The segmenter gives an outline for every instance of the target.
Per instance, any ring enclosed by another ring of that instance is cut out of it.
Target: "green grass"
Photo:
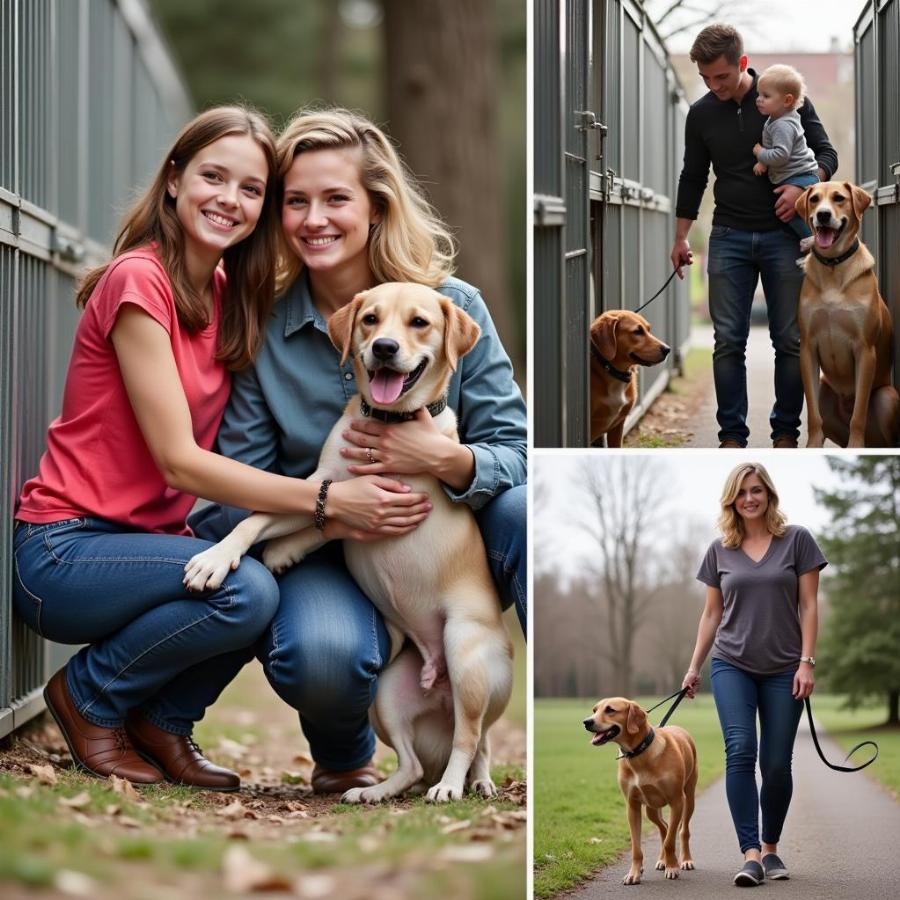
[[[567,700],[535,700],[534,708],[534,897],[548,897],[576,884],[597,868],[610,864],[630,842],[622,795],[617,786],[616,746],[592,747],[581,721],[589,714],[595,700]],[[681,704],[672,723],[690,730],[697,746],[700,790],[724,771],[724,749],[712,698],[707,696]],[[659,700],[637,698],[647,708]],[[651,721],[659,722],[661,709],[651,714]]]
[[[861,707],[852,711],[843,707],[844,697],[814,693],[812,700],[813,713],[817,722],[847,751],[862,740],[873,740],[878,744],[879,752],[877,760],[864,770],[866,774],[887,788],[895,798],[900,797],[900,728],[884,726],[887,716],[886,704]],[[872,747],[863,747],[855,754],[846,765],[859,765],[871,757],[873,751]],[[843,759],[829,759],[834,764],[844,764]]]

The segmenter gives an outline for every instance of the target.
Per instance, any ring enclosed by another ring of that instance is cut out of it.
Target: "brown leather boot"
[[[798,446],[798,442],[796,438],[791,435],[782,434],[773,439],[773,448],[780,449],[796,449]]]
[[[163,775],[158,769],[141,758],[130,742],[124,728],[108,728],[95,725],[84,718],[77,710],[66,683],[66,667],[62,667],[48,682],[43,693],[47,707],[56,721],[68,746],[76,765],[91,774],[105,778],[113,774],[135,784],[154,784],[163,782]]]
[[[132,710],[126,720],[126,729],[133,744],[140,753],[160,767],[168,781],[172,783],[225,792],[237,791],[240,787],[240,778],[237,773],[214,764],[207,760],[191,736],[183,736],[168,732],[154,725],[138,710]]]
[[[333,793],[342,793],[356,787],[369,787],[381,782],[383,777],[370,761],[362,767],[351,770],[332,770],[326,769],[316,764],[311,777],[311,783],[314,793],[320,794]]]

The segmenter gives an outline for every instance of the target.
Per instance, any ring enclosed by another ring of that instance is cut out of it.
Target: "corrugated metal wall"
[[[70,347],[78,315],[73,303],[75,286],[83,265],[100,263],[133,191],[152,174],[152,168],[189,112],[188,97],[139,0],[4,0],[0,5],[0,385],[0,465],[5,477],[0,512],[0,737],[42,709],[40,690],[46,676],[71,650],[43,642],[17,622],[11,611],[13,506],[22,482],[36,471],[49,422],[58,413]]]
[[[900,90],[900,0],[870,0],[854,27],[855,48],[856,102],[857,182],[875,197],[875,206],[863,218],[862,237],[876,259],[880,290],[891,311],[894,325],[894,383],[898,384],[898,363],[900,359],[900,255],[897,251],[900,246]]]
[[[588,329],[591,319],[608,308],[635,308],[662,285],[670,273],[669,255],[674,235],[674,193],[681,164],[684,120],[687,108],[666,52],[639,4],[628,0],[535,0],[535,95],[534,414],[536,446],[587,446],[589,439],[589,378]],[[629,425],[638,418],[665,384],[673,367],[678,367],[688,334],[689,316],[686,283],[676,282],[645,311],[654,331],[676,349],[665,365],[639,371],[640,396]]]

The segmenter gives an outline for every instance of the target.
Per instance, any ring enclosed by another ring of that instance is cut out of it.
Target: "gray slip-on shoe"
[[[747,860],[742,868],[734,877],[733,882],[735,885],[744,887],[749,886],[756,886],[762,883],[765,877],[765,873],[761,864],[753,860]]]
[[[766,878],[774,880],[784,880],[790,878],[789,873],[783,862],[777,854],[771,853],[762,857],[762,865],[765,872]]]

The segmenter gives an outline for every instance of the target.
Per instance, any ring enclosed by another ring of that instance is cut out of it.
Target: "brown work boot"
[[[311,778],[311,783],[314,793],[320,794],[333,793],[342,793],[353,788],[361,788],[374,786],[382,781],[383,777],[370,761],[363,766],[350,770],[327,770],[316,763]]]
[[[790,435],[783,434],[773,438],[773,448],[782,449],[796,449],[798,446],[798,442],[796,438]]]
[[[96,725],[85,719],[77,710],[66,683],[66,667],[62,667],[48,682],[43,693],[47,707],[56,721],[68,746],[76,766],[94,775],[105,778],[113,774],[135,784],[154,784],[163,782],[162,772],[141,758],[130,742],[124,728],[108,728]]]
[[[731,449],[743,449],[743,445],[740,444],[737,440],[729,438],[721,442],[719,446],[720,449],[726,448]]]
[[[160,767],[168,781],[172,783],[225,792],[237,791],[240,787],[240,778],[237,773],[214,764],[205,758],[202,751],[191,737],[171,733],[154,725],[138,710],[131,710],[126,721],[126,729],[133,744],[139,752]]]

